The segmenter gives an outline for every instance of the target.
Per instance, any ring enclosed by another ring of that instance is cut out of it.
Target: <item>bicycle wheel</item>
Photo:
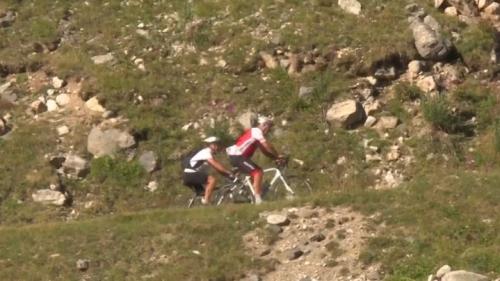
[[[197,206],[201,206],[202,204],[201,199],[203,198],[200,196],[195,195],[189,199],[187,204],[187,208],[192,208]]]

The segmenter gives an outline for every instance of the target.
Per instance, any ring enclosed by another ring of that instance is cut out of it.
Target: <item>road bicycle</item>
[[[239,176],[214,189],[213,195],[212,204],[218,206],[225,203],[255,203],[255,191],[253,187],[252,181],[250,176]],[[293,199],[296,194],[295,192],[285,177],[285,173],[288,161],[286,160],[284,163],[276,167],[264,169],[264,179],[262,188],[264,200],[269,201],[275,200],[280,198]],[[188,200],[188,208],[201,204],[202,193],[198,193]]]

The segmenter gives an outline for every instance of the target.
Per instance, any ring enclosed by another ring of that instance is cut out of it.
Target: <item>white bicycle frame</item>
[[[295,193],[291,187],[288,184],[284,178],[280,170],[276,168],[270,168],[262,170],[264,173],[268,173],[273,172],[275,173],[270,183],[269,189],[271,190],[274,184],[279,180],[282,182],[285,188],[291,195],[295,195]],[[254,198],[255,198],[255,191],[253,185],[251,181],[251,177],[250,176],[246,176],[244,180],[244,182],[251,191]],[[276,189],[275,192],[277,191]]]

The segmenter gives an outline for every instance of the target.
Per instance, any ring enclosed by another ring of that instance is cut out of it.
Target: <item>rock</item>
[[[38,202],[44,204],[49,204],[53,205],[60,206],[64,205],[67,199],[65,195],[59,191],[52,190],[48,189],[43,189],[41,190],[37,190],[36,192],[32,194],[32,198],[34,202]]]
[[[96,157],[109,156],[113,155],[121,149],[129,148],[135,145],[135,140],[133,136],[126,132],[121,131],[117,129],[112,129],[104,130],[99,127],[94,127],[91,131],[88,137],[87,142],[87,150]]]
[[[60,94],[56,97],[56,101],[59,106],[66,106],[68,103],[69,105],[70,97],[68,94]]]
[[[314,88],[312,87],[307,87],[301,86],[299,90],[299,98],[306,98],[312,95],[314,91]]]
[[[310,241],[315,242],[320,242],[326,239],[325,235],[321,234],[323,233],[320,233],[316,234],[310,238]]]
[[[377,129],[385,130],[389,129],[393,129],[396,128],[399,122],[399,120],[397,117],[391,116],[384,116],[380,117],[376,125]]]
[[[259,275],[255,274],[252,274],[248,276],[243,279],[239,280],[242,281],[262,281],[262,279]]]
[[[66,82],[58,77],[53,77],[52,80],[52,85],[55,89],[59,89],[63,87],[65,83]]]
[[[423,22],[420,18],[414,17],[411,20],[410,27],[412,31],[415,42],[416,49],[422,58],[429,60],[441,60],[446,58],[450,52],[452,47],[451,42],[443,37],[440,33],[436,31],[427,24]]]
[[[8,131],[8,127],[6,123],[3,118],[0,117],[0,136],[1,136],[7,133]]]
[[[458,270],[460,271],[452,271],[448,273],[447,273],[442,277],[441,281],[489,281],[488,277],[478,274],[472,272],[468,272],[463,270]]]
[[[39,114],[47,111],[47,106],[42,101],[38,100],[32,102],[30,106],[30,111],[34,114]]]
[[[69,128],[65,125],[57,127],[57,131],[59,136],[61,136],[65,135],[69,133]]]
[[[491,2],[491,0],[476,0],[477,7],[481,10],[488,6]]]
[[[374,77],[381,80],[393,80],[397,78],[396,70],[395,67],[391,66],[392,67],[385,68],[381,68],[377,69],[375,73],[374,72]]]
[[[141,166],[149,173],[150,173],[156,170],[158,164],[158,160],[156,154],[152,151],[147,151],[143,153],[142,153],[138,160]]]
[[[237,118],[237,122],[245,129],[248,129],[252,127],[255,123],[257,119],[257,114],[251,111],[246,111],[248,112],[243,113]]]
[[[261,51],[259,54],[264,63],[266,68],[272,69],[276,69],[279,65],[276,59],[270,54],[264,51]]]
[[[16,17],[16,13],[15,13],[11,11],[7,11],[5,14],[1,14],[0,12],[0,27],[9,27],[15,21]]]
[[[360,103],[356,101],[352,100],[348,100],[343,102],[337,103],[331,106],[327,112],[326,117],[327,121],[336,125],[340,125],[344,128],[352,128],[356,126],[356,125],[365,121],[366,115],[365,111]]]
[[[232,91],[233,93],[238,94],[242,93],[246,91],[247,91],[248,88],[245,86],[237,86],[233,88]]]
[[[95,65],[96,64],[102,64],[107,63],[113,61],[114,61],[114,57],[112,53],[108,53],[104,55],[101,55],[95,56],[91,58]]]
[[[440,24],[439,23],[435,18],[430,15],[426,15],[428,16],[425,16],[423,22],[433,29],[436,32],[440,32],[441,28]]]
[[[381,104],[378,100],[369,100],[362,104],[366,114],[369,115],[373,114],[377,112],[381,109],[382,105]]]
[[[155,181],[150,181],[146,187],[144,188],[147,190],[151,192],[155,192],[158,188],[159,187],[157,182]]]
[[[87,160],[80,157],[76,155],[70,154],[69,154],[65,156],[65,160],[62,164],[63,171],[67,174],[78,177],[83,177],[87,175],[89,171],[89,165]]]
[[[386,159],[389,161],[397,161],[400,157],[399,147],[397,146],[392,146],[390,152],[386,155]]]
[[[85,106],[90,110],[92,111],[104,113],[106,110],[100,103],[97,97],[93,97],[91,98],[85,102]]]
[[[283,232],[283,230],[280,226],[276,225],[269,224],[267,225],[266,226],[266,230],[272,234],[277,235]]]
[[[356,15],[360,15],[361,11],[361,4],[356,0],[338,0],[338,4],[340,8],[349,13]]]
[[[484,12],[487,18],[489,18],[500,15],[500,4],[496,2],[494,2],[490,4],[485,8],[484,7]]]
[[[52,99],[48,99],[50,100],[47,100],[46,105],[47,107],[47,111],[50,112],[58,110],[59,108],[55,100]]]
[[[423,70],[423,64],[422,62],[417,60],[412,60],[408,65],[408,74],[410,79],[414,79],[418,77],[418,76]]]
[[[429,75],[430,76],[426,76],[417,81],[416,86],[420,89],[425,93],[430,93],[437,90],[437,86],[436,81],[435,81],[433,76]]]
[[[299,73],[301,66],[301,60],[300,60],[298,55],[294,54],[291,54],[289,58],[289,62],[288,73],[290,75],[294,75],[298,73]]]
[[[304,253],[301,249],[295,248],[293,249],[288,251],[286,255],[288,260],[293,260],[297,259],[303,255]]]
[[[455,17],[458,16],[458,11],[455,7],[451,6],[449,7],[447,7],[444,11],[444,12],[446,15]]]
[[[268,224],[272,225],[285,226],[289,224],[290,222],[286,215],[276,214],[272,214],[267,216],[266,220]]]
[[[445,265],[443,266],[437,271],[436,276],[437,278],[441,278],[446,274],[450,272],[451,272],[451,267],[449,265]]]
[[[364,126],[370,128],[368,127],[372,127],[377,121],[377,119],[376,118],[372,116],[368,116],[365,121]]]
[[[85,271],[88,270],[88,269],[90,265],[90,261],[85,259],[79,259],[78,261],[77,259],[76,265],[77,269],[81,271]]]
[[[11,82],[7,82],[1,85],[0,86],[0,94],[3,94],[12,84]]]
[[[439,8],[444,4],[445,0],[434,0],[434,6],[435,8]]]

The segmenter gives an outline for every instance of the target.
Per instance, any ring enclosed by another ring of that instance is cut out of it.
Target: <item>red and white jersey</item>
[[[252,128],[247,130],[244,134],[239,137],[235,145],[231,146],[226,149],[227,154],[231,156],[243,156],[249,159],[253,155],[259,144],[265,142],[266,140],[263,133],[261,129],[257,128]]]

